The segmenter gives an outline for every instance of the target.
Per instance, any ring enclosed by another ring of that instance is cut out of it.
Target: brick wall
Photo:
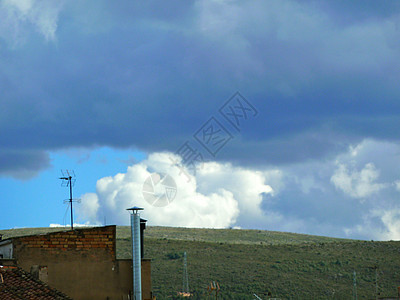
[[[15,238],[13,242],[14,244],[14,250],[17,253],[22,250],[35,249],[40,249],[54,253],[66,251],[87,251],[97,249],[103,249],[110,253],[114,260],[115,256],[116,226],[104,226],[106,227],[101,227],[85,229],[77,229],[70,231],[51,233],[44,235],[38,235]]]
[[[37,268],[47,269],[48,284],[63,292],[75,300],[96,300],[103,299],[116,300],[127,299],[132,289],[132,260],[116,260],[116,226],[106,226],[93,228],[77,229],[70,231],[55,232],[44,235],[26,236],[13,239],[14,257],[18,266],[28,272]],[[151,260],[142,260],[142,281],[143,299],[151,299]]]

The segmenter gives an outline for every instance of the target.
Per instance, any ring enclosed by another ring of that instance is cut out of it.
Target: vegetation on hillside
[[[145,257],[152,259],[152,276],[153,290],[158,299],[178,299],[177,292],[182,290],[183,278],[183,252],[187,252],[189,284],[194,299],[206,299],[210,297],[206,288],[213,280],[221,285],[218,299],[254,299],[254,293],[264,299],[271,297],[286,299],[351,299],[354,291],[354,281],[353,272],[356,271],[357,293],[358,299],[375,299],[376,287],[380,297],[394,297],[400,284],[400,242],[380,242],[349,240],[315,236],[255,230],[170,228],[166,227],[148,227],[145,232]],[[131,257],[130,226],[117,226],[117,258],[126,258]],[[34,234],[58,230],[51,228],[0,230],[5,238],[18,235]]]
[[[353,274],[356,270],[357,293],[358,299],[375,299],[375,291],[376,285],[380,297],[396,295],[400,280],[400,242],[380,242],[349,240],[315,236],[255,230],[225,230],[149,227],[145,233],[145,256],[152,259],[152,273],[153,289],[158,299],[177,298],[177,292],[182,290],[183,278],[183,251],[187,252],[190,289],[196,299],[204,299],[208,297],[207,287],[211,281],[217,281],[221,287],[218,299],[254,299],[254,293],[266,300],[268,296],[285,299],[352,299],[354,286]],[[118,227],[118,254],[122,257],[130,257],[129,227]],[[375,275],[377,275],[377,286],[375,282]]]

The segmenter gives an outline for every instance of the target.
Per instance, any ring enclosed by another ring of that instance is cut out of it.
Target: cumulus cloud
[[[210,162],[205,164],[196,175],[196,179],[198,183],[198,190],[206,193],[210,191],[214,191],[220,188],[230,191],[238,202],[240,213],[238,220],[238,225],[246,227],[251,223],[255,223],[258,222],[265,217],[264,213],[261,209],[261,203],[263,199],[263,194],[268,194],[273,195],[273,190],[270,185],[266,184],[266,177],[264,173],[260,171],[256,171],[232,166],[231,164],[227,163]]]
[[[366,212],[384,207],[398,207],[396,184],[400,174],[394,166],[400,163],[398,138],[400,134],[398,111],[400,49],[398,40],[399,6],[366,1],[362,3],[283,1],[272,2],[252,1],[199,1],[180,3],[149,3],[98,1],[69,1],[63,9],[62,1],[42,0],[2,0],[0,4],[0,88],[3,92],[0,103],[0,138],[4,149],[0,153],[0,175],[26,179],[51,166],[47,152],[70,147],[132,147],[148,153],[166,150],[172,151],[199,128],[238,89],[259,111],[258,117],[246,123],[240,133],[218,154],[217,161],[205,165],[190,182],[158,154],[133,165],[125,173],[99,179],[96,193],[83,196],[85,203],[81,204],[82,220],[98,221],[104,218],[113,223],[127,222],[125,208],[135,204],[145,206],[149,221],[153,219],[160,224],[180,224],[196,226],[234,226],[342,235],[344,227],[353,228]],[[160,208],[149,206],[142,196],[142,184],[151,173],[160,170],[173,176],[179,190],[171,206]],[[58,40],[57,48],[45,41]],[[363,200],[350,202],[344,195]],[[65,124],[80,124],[78,130]],[[275,171],[266,171],[272,165]],[[362,140],[367,136],[374,140]]]
[[[265,182],[266,176],[261,172],[235,167],[230,164],[221,164],[214,162],[205,163],[197,172],[196,176],[189,174],[183,174],[177,166],[173,165],[172,161],[181,161],[180,157],[170,153],[152,153],[146,160],[128,167],[127,172],[117,174],[111,177],[105,177],[98,180],[95,194],[86,194],[82,196],[82,208],[78,208],[81,217],[86,216],[92,223],[106,214],[107,220],[119,224],[127,224],[129,220],[126,208],[134,206],[144,207],[143,216],[149,219],[149,224],[154,225],[195,227],[205,227],[220,228],[246,225],[246,220],[259,220],[263,215],[261,208],[261,202],[264,194],[273,194],[272,188]],[[144,183],[154,172],[161,174],[169,174],[175,182],[177,188],[175,197],[168,205],[160,207],[153,206],[144,198],[143,189]]]
[[[335,185],[335,187],[341,190],[346,194],[354,198],[364,198],[380,191],[386,185],[374,182],[379,178],[379,171],[375,167],[373,163],[367,163],[363,169],[359,171],[355,170],[349,170],[348,166],[344,164],[339,164],[337,168],[331,178],[331,182]]]
[[[106,216],[107,224],[129,224],[129,217],[125,209],[135,205],[144,207],[143,217],[148,219],[150,225],[205,227],[229,227],[254,228],[343,237],[380,240],[398,239],[399,227],[397,219],[400,209],[398,202],[398,190],[400,174],[393,166],[399,159],[400,144],[379,141],[365,140],[350,147],[339,155],[325,161],[308,161],[301,164],[292,164],[279,168],[266,168],[260,165],[258,169],[251,169],[224,162],[207,162],[193,174],[186,175],[171,162],[182,158],[170,153],[153,153],[141,162],[136,162],[128,168],[126,172],[102,178],[97,181],[96,193],[89,193],[82,196],[82,203],[74,208],[78,209],[80,223],[100,224]],[[147,202],[143,195],[143,183],[155,172],[169,174],[174,179],[177,189],[176,197],[167,207],[156,207]],[[349,201],[345,195],[362,201]]]
[[[392,209],[373,209],[367,213],[363,217],[363,222],[351,228],[346,228],[345,232],[348,236],[352,236],[356,235],[370,238],[376,240],[400,240],[400,208],[394,208]]]
[[[380,238],[385,240],[387,239],[400,240],[400,209],[395,209],[393,210],[388,210],[378,211],[377,213],[385,227],[385,228],[381,234],[380,233]]]
[[[81,203],[80,207],[78,211],[79,213],[78,218],[88,220],[89,223],[94,224],[98,222],[97,217],[97,213],[100,206],[97,195],[94,193],[87,193],[82,196]]]

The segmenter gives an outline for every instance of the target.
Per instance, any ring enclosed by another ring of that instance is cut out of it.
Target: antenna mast
[[[357,300],[357,283],[356,276],[356,272],[354,269],[353,274],[353,300]]]
[[[182,292],[185,293],[189,294],[189,281],[188,277],[187,262],[187,256],[186,252],[184,252],[183,263],[183,288]]]
[[[72,187],[75,183],[76,179],[74,178],[76,177],[74,171],[72,170],[61,170],[62,175],[63,176],[58,178],[64,181],[62,181],[62,186],[70,187],[69,188],[70,193],[70,197],[68,200],[64,200],[64,203],[68,203],[68,201],[70,206],[71,222],[71,230],[73,230],[73,204],[71,204],[75,201],[79,202],[79,199],[73,199],[72,194]]]

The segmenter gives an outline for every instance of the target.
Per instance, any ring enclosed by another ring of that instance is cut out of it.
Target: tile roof
[[[72,299],[60,292],[55,289],[50,287],[46,284],[41,281],[34,278],[31,274],[26,272],[20,268],[16,267],[4,266],[0,266],[0,299],[4,300],[15,299],[25,299],[34,300],[38,299],[49,300],[70,300]]]

